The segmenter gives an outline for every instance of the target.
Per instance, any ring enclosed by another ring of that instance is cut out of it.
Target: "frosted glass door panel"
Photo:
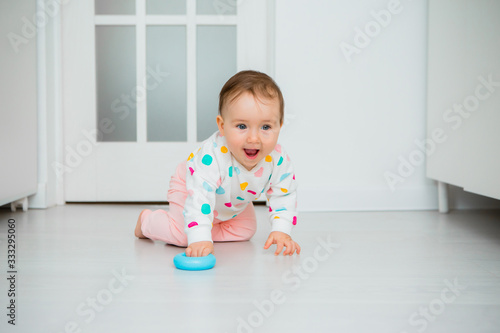
[[[102,135],[98,136],[98,141],[136,141],[136,36],[135,27],[121,26],[96,26],[96,60],[97,114],[97,129]]]
[[[148,26],[147,31],[147,72],[155,71],[156,75],[149,75],[147,90],[147,133],[148,141],[187,141],[187,81],[186,26]]]
[[[235,0],[196,0],[196,15],[236,15],[237,11],[236,8],[239,1]]]
[[[196,48],[197,56],[197,140],[202,141],[209,137],[217,128],[215,119],[218,113],[218,97],[221,89],[224,84],[231,76],[235,74],[237,69],[236,46],[236,26],[205,26],[201,25],[197,27],[197,44]]]
[[[95,0],[95,14],[100,15],[135,15],[135,0]]]
[[[186,15],[186,0],[147,0],[147,9],[146,13],[149,15]]]

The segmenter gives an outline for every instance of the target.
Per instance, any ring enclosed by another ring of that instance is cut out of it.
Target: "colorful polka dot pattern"
[[[213,157],[210,155],[207,154],[203,156],[202,161],[203,164],[208,166],[211,165],[212,161],[213,161]]]
[[[283,174],[280,178],[280,183],[282,181],[290,175],[290,173],[287,173]]]
[[[201,208],[201,212],[206,215],[210,214],[211,212],[211,208],[209,204],[203,204]]]
[[[234,167],[230,166],[228,170],[229,177],[233,177],[233,170],[238,176],[241,172],[240,169],[238,167]]]
[[[213,191],[212,187],[206,182],[203,182],[203,186],[206,191],[211,192]]]
[[[295,186],[295,176],[285,161],[290,161],[290,157],[285,153],[279,144],[275,145],[274,151],[265,157],[261,165],[250,173],[245,169],[240,170],[236,165],[229,165],[226,174],[216,174],[218,178],[210,177],[210,172],[217,172],[218,165],[223,165],[228,157],[232,162],[234,157],[230,152],[223,136],[214,136],[216,141],[207,142],[198,152],[191,153],[188,158],[188,175],[195,176],[195,172],[200,172],[196,179],[200,180],[201,190],[189,189],[188,193],[190,202],[198,202],[194,206],[193,215],[186,213],[186,218],[192,219],[188,226],[190,228],[209,223],[214,221],[205,221],[200,214],[226,220],[231,216],[235,218],[242,208],[252,201],[258,199],[259,195],[267,190],[267,199],[274,208],[268,207],[273,220],[290,221],[292,225],[297,225],[297,216],[292,215],[295,210],[292,204],[296,206],[296,202],[292,203],[281,199],[293,193]],[[283,222],[276,222],[278,227],[284,226]],[[269,176],[267,180],[261,178]],[[217,203],[220,199],[223,203]],[[204,178],[210,181],[203,181]],[[198,214],[194,213],[197,209]],[[228,216],[229,211],[232,215]],[[215,210],[217,206],[219,211]]]

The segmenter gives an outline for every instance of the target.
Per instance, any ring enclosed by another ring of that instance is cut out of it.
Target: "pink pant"
[[[141,216],[141,229],[145,237],[155,240],[160,240],[170,244],[185,247],[187,246],[187,237],[184,231],[184,223],[183,210],[185,201],[188,194],[186,188],[185,178],[186,174],[186,162],[182,162],[177,168],[175,174],[171,177],[170,186],[168,193],[169,211],[159,210],[152,211],[147,208]],[[243,241],[248,240],[256,233],[256,218],[253,204],[249,203],[246,209],[231,220],[223,221],[214,218],[212,230],[212,240],[216,242],[231,241]]]

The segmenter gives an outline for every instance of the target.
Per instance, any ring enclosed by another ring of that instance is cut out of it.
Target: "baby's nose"
[[[249,131],[248,138],[246,138],[250,141],[255,142],[253,141],[258,141],[259,139],[259,135],[258,131]]]

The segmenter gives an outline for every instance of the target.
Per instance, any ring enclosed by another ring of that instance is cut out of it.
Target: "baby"
[[[282,94],[274,80],[264,73],[248,70],[237,73],[227,81],[220,92],[219,101],[219,114],[216,119],[219,130],[202,143],[198,150],[190,154],[187,160],[178,165],[175,174],[171,178],[168,194],[169,211],[145,209],[140,213],[135,230],[136,237],[163,241],[169,244],[186,247],[186,256],[194,257],[205,256],[214,252],[213,241],[248,241],[256,232],[256,217],[252,202],[264,192],[268,200],[271,231],[264,246],[266,250],[273,244],[277,245],[275,255],[279,255],[284,248],[283,255],[300,254],[301,248],[290,236],[292,228],[297,223],[296,200],[296,180],[290,158],[281,145],[277,143],[284,116],[284,102]]]

